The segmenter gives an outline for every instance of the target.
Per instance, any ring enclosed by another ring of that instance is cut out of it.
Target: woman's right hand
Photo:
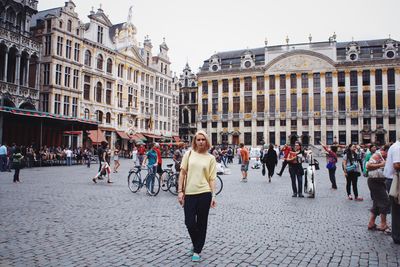
[[[178,195],[178,200],[179,204],[183,207],[184,203],[184,196],[183,192],[179,192]]]

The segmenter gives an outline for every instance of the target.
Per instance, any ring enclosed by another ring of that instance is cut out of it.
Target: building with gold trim
[[[309,43],[290,44],[288,37],[284,45],[271,46],[265,41],[265,47],[217,53],[205,61],[198,74],[198,116],[197,127],[207,129],[213,144],[237,144],[242,142],[246,145],[256,146],[264,143],[283,144],[300,140],[305,144],[318,145],[320,140],[329,145],[337,141],[341,144],[374,142],[383,143],[400,139],[400,67],[399,42],[389,39],[343,42],[337,42],[335,34],[326,42],[311,42],[311,35]]]

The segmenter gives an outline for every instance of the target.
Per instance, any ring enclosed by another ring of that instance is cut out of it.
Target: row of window
[[[290,101],[290,111],[295,112],[301,111],[306,112],[310,111],[309,103],[310,101],[310,94],[304,92],[301,96],[301,100],[300,103],[297,94],[291,94],[289,100],[287,99],[286,94],[279,96],[279,111],[276,106],[276,95],[269,95],[269,112],[273,113],[277,111],[283,112],[287,112],[287,101]],[[364,110],[370,110],[371,104],[371,93],[365,90],[362,94],[362,106],[360,106],[357,91],[350,91],[350,110],[355,111],[359,110],[361,108]],[[253,110],[253,96],[245,96],[242,101],[244,101],[244,113],[261,112],[265,111],[265,95],[257,95],[256,97],[255,110]],[[388,90],[387,97],[388,109],[392,110],[396,109],[396,96],[395,87],[389,87]],[[375,105],[377,110],[383,110],[383,105],[384,101],[382,87],[376,88],[375,97]],[[339,92],[337,98],[339,111],[346,111],[346,92]],[[312,98],[313,100],[313,111],[317,112],[321,111],[321,93],[314,93]],[[325,97],[326,104],[325,111],[333,111],[333,93],[326,93]],[[240,97],[232,97],[232,113],[240,113]],[[229,110],[229,97],[222,97],[222,114],[228,114]],[[215,115],[218,114],[218,98],[213,96],[211,106],[211,113]],[[207,116],[209,103],[208,99],[202,99],[202,114]]]
[[[63,98],[61,94],[55,94],[54,97],[54,114],[76,117],[78,116],[78,97],[63,96]],[[50,112],[50,107],[49,94],[42,94],[41,97],[41,109],[45,112]],[[62,112],[61,114],[61,107],[63,107]]]
[[[276,90],[276,77],[279,77],[279,89],[286,89],[287,85],[287,78],[289,78],[289,84],[291,89],[296,89],[298,85],[297,73],[293,73],[288,76],[284,74],[277,76],[273,75],[269,75],[269,90]],[[314,92],[316,93],[320,92],[321,86],[321,73],[312,73],[313,77],[312,80]],[[371,70],[362,70],[362,79],[361,83],[363,86],[367,86],[371,85]],[[358,71],[350,71],[349,80],[351,87],[357,87],[359,83]],[[387,85],[395,85],[395,71],[392,67],[387,70]],[[301,88],[309,88],[309,73],[302,73],[300,78]],[[264,76],[256,76],[256,90],[265,90],[265,80]],[[346,76],[344,71],[339,71],[337,80],[339,88],[346,85]],[[375,69],[375,86],[382,86],[382,69]],[[252,91],[253,87],[252,77],[244,77],[244,91]],[[332,87],[332,72],[325,72],[325,87]],[[240,92],[240,78],[233,78],[233,92]],[[225,93],[229,92],[229,79],[222,79],[222,92]],[[218,80],[212,80],[211,83],[212,94],[218,94]],[[202,81],[202,90],[203,94],[208,94],[208,81]],[[287,91],[282,90],[281,93],[285,93]]]

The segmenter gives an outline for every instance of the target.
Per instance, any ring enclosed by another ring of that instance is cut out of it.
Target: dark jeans
[[[7,156],[5,155],[0,155],[0,171],[6,171],[7,169]]]
[[[288,163],[286,160],[284,160],[280,171],[280,172],[277,174],[281,176],[282,175],[284,170],[286,167]]]
[[[194,195],[186,195],[185,198],[184,204],[185,224],[188,230],[193,246],[193,253],[201,253],[202,250],[205,243],[207,229],[208,217],[211,201],[211,193],[210,192]]]
[[[390,197],[392,223],[392,236],[394,243],[399,244],[400,244],[400,205],[396,203],[395,199],[392,197]]]
[[[13,182],[19,182],[19,177],[20,169],[19,168],[15,168],[15,170]]]
[[[335,175],[336,169],[336,165],[334,168],[330,169],[328,169],[329,175],[330,180],[332,185],[332,188],[337,189],[336,179]]]
[[[267,164],[268,176],[269,178],[273,177],[274,172],[275,168],[275,164]]]
[[[153,193],[154,191],[154,186],[155,176],[157,172],[157,166],[147,166],[149,171],[149,174],[146,181],[147,188]]]
[[[291,178],[293,194],[303,195],[302,194],[302,190],[303,182],[302,180],[303,176],[300,171],[300,170],[297,169],[300,167],[290,166],[289,167],[289,173]],[[297,188],[296,185],[296,177],[297,179]]]
[[[355,198],[359,197],[358,196],[358,190],[357,185],[358,177],[358,173],[354,172],[349,172],[347,173],[346,182],[346,187],[347,195],[351,195],[351,186],[353,186],[353,190]]]

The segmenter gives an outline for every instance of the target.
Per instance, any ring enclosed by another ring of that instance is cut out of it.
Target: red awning
[[[175,141],[176,142],[180,142],[181,140],[179,136],[173,136],[173,138]]]
[[[149,138],[151,138],[158,139],[162,137],[158,135],[144,133],[145,136]]]
[[[107,140],[105,138],[104,133],[100,130],[92,130],[88,131],[89,135],[88,136],[92,141],[93,144],[99,144],[104,141],[107,142]]]
[[[117,131],[117,133],[121,138],[126,140],[130,140],[129,136],[123,131]]]
[[[82,131],[64,131],[64,134],[67,135],[81,135],[82,133]]]

